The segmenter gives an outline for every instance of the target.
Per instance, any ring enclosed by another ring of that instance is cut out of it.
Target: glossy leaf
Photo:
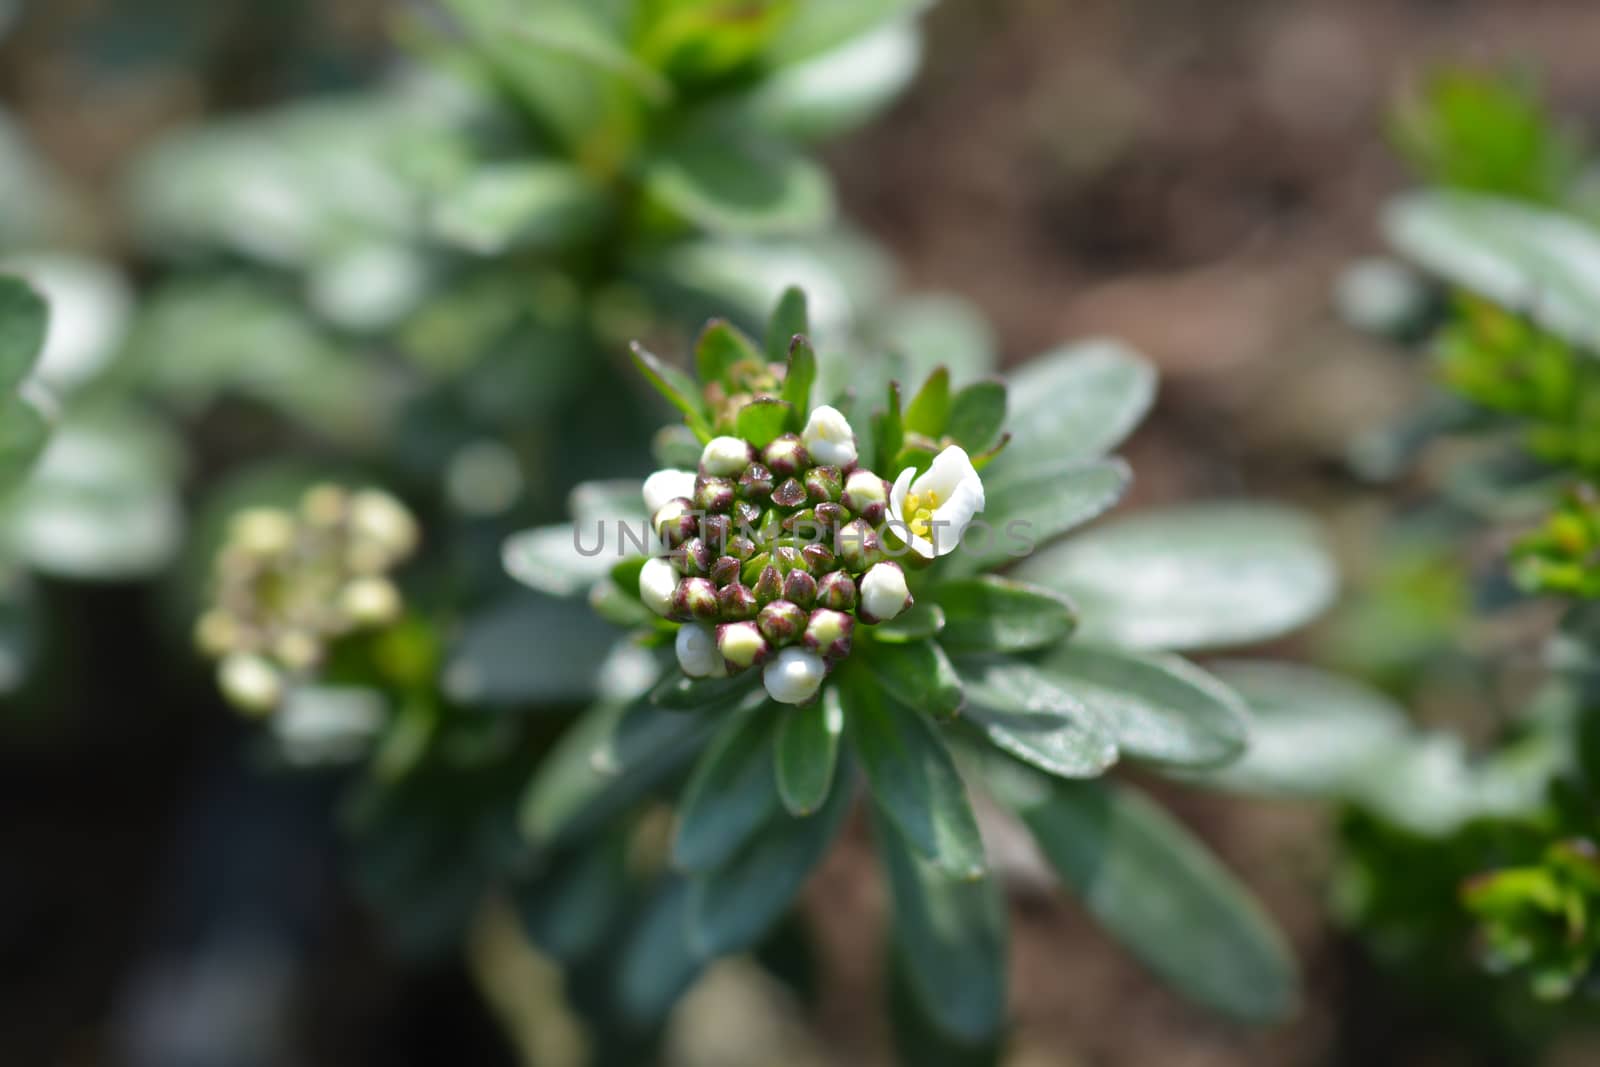
[[[1156,385],[1156,370],[1131,349],[1116,341],[1096,340],[1055,349],[1026,364],[1009,378],[1007,428],[1013,436],[1007,452],[994,466],[997,473],[1025,468],[1043,461],[1100,458],[1118,446],[1139,423],[1153,402]]]
[[[525,530],[508,538],[502,549],[502,560],[506,570],[514,578],[533,589],[555,596],[573,596],[585,592],[593,583],[607,575],[616,563],[616,557],[602,548],[601,533],[586,530],[581,536],[575,524],[562,523]],[[582,537],[594,538],[596,544],[580,543]],[[591,554],[590,548],[600,548]]]
[[[783,399],[793,407],[796,428],[802,427],[810,409],[810,395],[817,376],[817,359],[811,341],[801,334],[792,339],[787,358],[787,369],[783,389]]]
[[[843,709],[837,686],[825,687],[821,700],[808,705],[785,708],[779,725],[774,755],[778,793],[788,814],[798,817],[811,816],[819,810],[828,794],[834,778],[838,755],[839,738],[843,727]]]
[[[697,762],[681,799],[672,851],[673,864],[680,870],[695,872],[708,870],[724,863],[779,806],[774,768],[775,740],[779,709],[769,703],[726,720]]]
[[[1070,600],[1058,592],[992,575],[946,581],[932,587],[926,595],[941,609],[946,623],[939,642],[948,649],[1012,652],[1033,650],[1055,644],[1071,634],[1077,623],[1077,614]]]
[[[698,338],[695,348],[696,372],[701,383],[722,382],[727,383],[729,370],[736,364],[743,362],[760,363],[761,356],[751,340],[725,320],[718,319],[709,321]]]
[[[1119,754],[1111,728],[1056,679],[1028,663],[1005,657],[959,659],[958,666],[970,702],[965,717],[996,747],[1048,773],[1067,778],[1095,778],[1116,762]]]
[[[796,336],[809,336],[810,330],[806,294],[799,286],[790,286],[784,290],[769,320],[765,340],[766,360],[771,363],[782,363],[790,358],[791,347]]]
[[[917,602],[896,618],[872,626],[872,639],[881,643],[899,644],[924,641],[938,636],[945,628],[946,618],[939,604],[926,600]]]
[[[952,404],[949,369],[944,367],[937,367],[926,379],[906,407],[903,424],[908,432],[920,434],[936,440],[943,435],[951,414]]]
[[[1104,513],[1120,500],[1133,476],[1125,461],[1114,458],[1095,461],[1054,461],[1021,468],[1008,464],[1006,475],[994,478],[986,493],[986,508],[981,517],[989,528],[987,536],[979,536],[971,529],[964,535],[957,563],[969,570],[1008,563],[1023,558],[1066,533]]]
[[[928,639],[903,643],[875,642],[863,645],[859,651],[865,665],[887,694],[909,708],[940,718],[950,718],[960,711],[964,701],[959,678],[947,656],[937,644]]]
[[[1007,406],[1007,389],[1003,383],[996,381],[980,381],[967,386],[955,393],[951,401],[950,414],[943,432],[971,453],[981,452],[996,440],[1005,422]]]
[[[795,410],[788,402],[763,396],[752,401],[740,409],[736,422],[736,435],[759,448],[763,448],[787,429],[794,418]]]
[[[668,672],[650,693],[648,699],[656,706],[673,711],[700,711],[719,707],[731,699],[742,696],[754,690],[760,677],[759,672],[754,671],[714,678],[689,678],[676,669]]]

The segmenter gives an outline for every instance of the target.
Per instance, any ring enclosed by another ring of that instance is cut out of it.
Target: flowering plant
[[[636,633],[620,646],[608,697],[585,714],[529,783],[520,826],[541,870],[595,869],[579,859],[687,774],[653,901],[617,960],[617,995],[625,1018],[652,1019],[708,960],[758,945],[838,836],[862,782],[894,904],[893,971],[919,1024],[955,1045],[993,1043],[1005,1024],[1004,899],[979,826],[1019,817],[1058,876],[1148,965],[1192,998],[1256,1021],[1281,1016],[1295,1000],[1295,967],[1269,922],[1213,857],[1135,790],[1093,782],[1123,758],[1170,770],[1221,766],[1245,750],[1249,713],[1230,687],[1188,661],[1155,650],[1251,642],[1285,631],[1321,608],[1332,589],[1331,567],[1297,517],[1261,507],[1212,507],[1125,523],[1071,543],[1054,542],[1115,504],[1131,477],[1123,461],[1106,457],[1149,405],[1154,375],[1138,356],[1106,342],[1058,352],[1011,381],[981,380],[957,388],[940,367],[906,401],[892,380],[880,400],[847,391],[815,405],[817,367],[798,290],[781,299],[763,346],[718,321],[699,336],[694,378],[635,345],[636,365],[685,420],[658,439],[661,468],[642,483],[580,487],[578,522],[529,530],[505,546],[511,573],[548,594],[587,592],[598,611]],[[534,936],[577,923],[569,897],[539,892]]]

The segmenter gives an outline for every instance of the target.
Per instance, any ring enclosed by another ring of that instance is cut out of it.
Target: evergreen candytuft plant
[[[707,961],[761,944],[836,838],[862,786],[893,903],[892,963],[903,1034],[938,1033],[946,1048],[995,1044],[1005,1025],[1006,924],[1001,880],[986,857],[974,796],[991,796],[1027,826],[1048,862],[1091,911],[1161,976],[1201,1003],[1258,1022],[1283,1016],[1297,996],[1293,961],[1257,907],[1207,851],[1133,788],[1096,781],[1122,758],[1187,773],[1232,761],[1248,744],[1248,712],[1226,683],[1164,650],[1256,641],[1295,626],[1327,603],[1332,568],[1297,517],[1251,505],[1132,520],[1077,543],[1058,539],[1111,507],[1129,482],[1127,465],[1106,457],[1147,407],[1154,378],[1142,360],[1107,342],[1066,350],[1027,368],[1018,381],[981,380],[956,387],[939,367],[905,401],[896,381],[879,398],[845,392],[819,405],[802,295],[790,290],[779,304],[763,345],[716,321],[699,336],[692,377],[635,345],[636,364],[685,422],[658,439],[663,467],[632,489],[614,482],[579,495],[615,501],[610,513],[587,506],[577,522],[527,531],[506,544],[506,566],[527,584],[557,596],[585,592],[604,617],[632,629],[637,678],[583,715],[527,787],[520,830],[546,869],[593,868],[582,857],[650,809],[655,798],[673,798],[675,816],[653,903],[619,958],[616,993],[625,1019],[652,1020]],[[540,892],[534,937],[584,923],[590,903]]]

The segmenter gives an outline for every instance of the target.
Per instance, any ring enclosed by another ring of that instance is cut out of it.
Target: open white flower
[[[823,659],[815,653],[799,647],[789,647],[781,650],[763,669],[763,683],[770,697],[777,702],[788,704],[803,704],[812,698],[820,687],[826,672]]]
[[[694,499],[696,472],[669,468],[656,471],[647,478],[643,485],[643,496],[646,513],[653,517],[668,500],[678,498]]]
[[[813,410],[802,433],[802,441],[809,456],[814,463],[845,467],[857,460],[857,452],[854,431],[843,414],[832,406],[823,405]]]
[[[954,551],[975,514],[984,510],[985,498],[982,482],[967,453],[958,446],[949,446],[934,458],[928,470],[918,477],[915,468],[909,466],[898,475],[891,492],[889,506],[891,527],[921,557],[931,559]]]
[[[726,671],[725,661],[718,650],[715,636],[710,627],[697,623],[686,623],[679,629],[675,642],[675,651],[680,666],[685,674],[694,678],[723,675]]]

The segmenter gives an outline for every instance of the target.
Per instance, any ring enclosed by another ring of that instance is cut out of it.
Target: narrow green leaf
[[[945,435],[953,439],[970,453],[981,452],[995,442],[1005,422],[1007,407],[1007,390],[1004,384],[994,379],[972,383],[956,392],[952,399],[949,418],[944,430]]]
[[[47,303],[21,278],[0,274],[0,392],[14,389],[30,374],[45,343],[50,317]]]
[[[768,362],[781,363],[789,359],[794,338],[810,334],[806,294],[799,287],[791,286],[782,293],[770,319],[765,340],[765,349]]]
[[[1007,930],[1003,900],[994,877],[958,878],[917,856],[914,846],[889,819],[874,819],[874,838],[887,874],[892,903],[894,951],[901,957],[911,991],[936,1027],[969,1044],[983,1043],[996,1037],[1005,1023]]]
[[[1214,677],[1177,656],[1141,654],[1071,643],[1056,648],[1041,660],[1042,669],[1108,726],[1123,754],[1158,763],[1198,767],[1217,766],[1238,757],[1247,743],[1249,715],[1241,699]]]
[[[1060,593],[993,575],[946,581],[931,588],[926,595],[942,609],[947,624],[939,642],[947,648],[1008,652],[1029,651],[1055,644],[1071,634],[1077,623],[1077,614],[1070,600]]]
[[[892,700],[870,679],[857,674],[841,680],[846,732],[870,782],[874,802],[905,836],[910,845],[956,878],[980,878],[985,869],[982,841],[964,787],[945,744],[930,720]]]
[[[761,355],[751,340],[725,320],[715,319],[708,322],[698,338],[695,348],[696,370],[700,383],[721,382],[726,385],[730,368],[741,362],[760,363]]]
[[[889,695],[909,708],[939,718],[951,718],[961,710],[964,701],[960,680],[944,651],[930,639],[903,643],[873,642],[865,645],[859,650],[865,665]]]
[[[890,1010],[897,1062],[926,1067],[1000,1067],[1004,1035],[968,1043],[946,1032],[923,1001],[908,973],[910,963],[896,950],[888,957]]]
[[[887,406],[884,412],[873,417],[874,431],[879,469],[900,469],[892,467],[894,459],[902,449],[904,441],[904,424],[901,406],[900,384],[896,381],[890,381],[887,387]]]
[[[704,444],[689,427],[681,424],[667,424],[658,430],[652,440],[652,455],[658,468],[668,468],[694,470],[697,466]]]
[[[758,448],[763,448],[787,429],[794,420],[795,410],[788,402],[769,397],[758,397],[740,409],[736,419],[736,434]]]
[[[936,440],[944,434],[951,415],[952,402],[948,367],[940,366],[931,373],[906,408],[904,422],[907,431],[923,435]]]
[[[576,165],[547,161],[494,163],[472,169],[460,185],[438,198],[432,219],[433,229],[444,241],[478,255],[499,255],[517,247],[547,248],[565,246],[590,236],[606,217],[607,201],[599,187]]]
[[[37,406],[20,393],[0,394],[0,492],[21,481],[44,450],[50,435],[51,423]]]
[[[965,715],[992,745],[1052,775],[1069,778],[1095,778],[1116,762],[1119,754],[1111,728],[1055,679],[1028,663],[1006,657],[963,658],[957,663],[970,704]]]
[[[673,669],[653,688],[647,699],[657,707],[675,711],[697,711],[720,706],[729,700],[753,692],[760,673],[754,671],[714,678],[690,678]]]
[[[641,182],[648,197],[676,215],[711,233],[754,237],[802,233],[824,227],[833,217],[835,206],[831,180],[819,165],[781,143],[729,138],[714,130],[697,132],[661,145],[641,161]]]
[[[1066,782],[1050,779],[1017,764],[997,766],[995,756],[985,761],[985,776],[998,800],[1019,811],[1045,856],[1096,919],[1167,983],[1198,1003],[1246,1021],[1264,1023],[1289,1017],[1297,1003],[1299,982],[1294,960],[1278,931],[1253,898],[1200,842],[1143,796],[1131,790],[1097,782]]]
[[[778,806],[774,766],[774,748],[779,709],[775,705],[765,704],[728,718],[698,760],[682,797],[672,851],[673,863],[680,871],[695,872],[710,870],[724,863]]]
[[[924,641],[938,636],[945,627],[945,615],[940,606],[932,601],[925,600],[914,603],[912,607],[893,619],[873,625],[871,633],[873,639],[878,642],[896,644]]]
[[[837,686],[828,686],[824,691],[820,702],[786,708],[779,726],[775,754],[775,768],[779,795],[786,810],[795,817],[810,816],[819,810],[828,794],[835,774],[839,739],[843,723],[843,710]]]
[[[587,591],[592,584],[609,573],[615,557],[602,550],[589,554],[589,549],[600,547],[600,536],[594,531],[584,531],[581,535],[574,524],[563,523],[526,530],[508,537],[502,548],[502,560],[506,570],[513,578],[538,591],[556,596],[573,596]],[[582,536],[593,539],[596,544],[580,543]]]
[[[612,985],[615,991],[617,1011],[625,1025],[643,1031],[659,1026],[707,962],[690,942],[691,888],[687,880],[674,874],[660,878],[644,909],[627,934],[616,959]]]
[[[691,429],[705,441],[713,435],[699,399],[699,389],[694,380],[682,371],[662,361],[637,342],[633,342],[629,347],[635,364],[661,395],[684,415]]]
[[[623,913],[630,890],[626,866],[626,837],[612,830],[593,842],[583,843],[570,852],[557,855],[535,876],[517,880],[512,887],[513,900],[530,941],[563,963],[573,963],[595,950]]]
[[[992,529],[987,537],[965,536],[956,561],[963,569],[976,570],[1023,558],[1066,533],[1104,513],[1121,498],[1133,475],[1124,460],[1114,458],[1094,461],[1053,461],[1025,468],[1009,467],[1006,476],[995,478],[987,488],[984,520]]]
[[[1152,366],[1126,346],[1114,341],[1098,340],[1058,348],[1027,363],[1010,377],[1008,427],[1013,436],[1011,446],[996,467],[1025,466],[1045,460],[1092,459],[1106,455],[1124,440],[1148,410],[1155,396],[1156,372]]]
[[[787,359],[787,370],[783,390],[783,399],[793,406],[796,428],[802,425],[810,410],[810,395],[817,376],[817,359],[812,345],[808,338],[798,334],[792,340]]]

